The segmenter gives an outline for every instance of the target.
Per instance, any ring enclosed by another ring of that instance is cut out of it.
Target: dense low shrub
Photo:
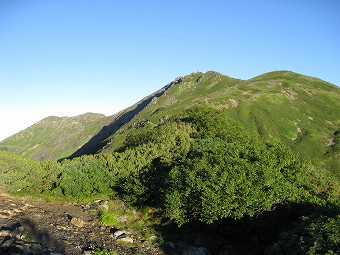
[[[331,255],[340,254],[340,219],[339,215],[334,217],[320,216],[304,216],[289,229],[283,232],[280,236],[279,240],[268,250],[267,254],[276,254],[303,255],[308,254],[312,255],[321,254],[326,254]]]

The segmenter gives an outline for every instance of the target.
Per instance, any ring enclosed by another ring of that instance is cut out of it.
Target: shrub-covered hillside
[[[117,151],[79,157],[61,162],[39,162],[17,156],[5,151],[0,151],[0,184],[15,193],[42,194],[80,200],[97,197],[117,195],[127,202],[136,206],[151,206],[160,210],[164,218],[181,226],[198,223],[211,224],[226,219],[240,220],[245,219],[255,219],[279,206],[288,206],[292,204],[308,205],[301,222],[295,222],[296,216],[290,219],[295,227],[288,231],[296,231],[298,236],[293,237],[278,228],[274,234],[279,238],[276,243],[266,244],[269,252],[290,249],[280,243],[291,237],[291,248],[298,246],[303,238],[308,238],[299,254],[309,251],[313,254],[323,251],[336,252],[340,244],[340,240],[336,236],[340,221],[336,218],[339,213],[340,187],[338,181],[327,171],[318,169],[309,162],[303,160],[280,140],[264,141],[254,136],[237,122],[229,118],[225,111],[204,105],[191,107],[183,113],[150,128],[144,127],[128,135]],[[328,222],[327,227],[323,227],[321,222]],[[309,230],[314,223],[317,229]],[[316,247],[315,242],[319,242],[322,247]],[[331,243],[326,248],[324,242]]]
[[[194,73],[177,79],[166,86],[160,91],[142,100],[135,105],[128,109],[105,129],[106,136],[95,136],[91,143],[83,148],[78,155],[98,152],[98,149],[104,151],[113,151],[119,148],[125,140],[126,137],[144,127],[149,128],[156,126],[175,116],[182,114],[187,109],[195,105],[202,104],[222,111],[231,119],[239,124],[249,135],[258,137],[262,140],[272,142],[278,139],[282,141],[290,148],[304,158],[313,162],[317,167],[326,169],[334,173],[339,177],[340,173],[339,168],[340,163],[338,146],[340,121],[340,89],[334,85],[318,79],[287,71],[270,72],[248,80],[239,80],[211,71],[206,73]]]
[[[107,151],[113,152],[122,146],[127,136],[133,134],[142,128],[152,128],[176,116],[183,114],[187,109],[200,104],[223,111],[231,119],[239,124],[249,135],[257,137],[261,140],[272,142],[278,139],[306,160],[311,160],[313,164],[319,168],[325,168],[340,178],[339,162],[340,92],[339,87],[318,79],[287,71],[279,71],[267,73],[248,80],[241,80],[232,78],[213,71],[205,73],[198,72],[178,78],[158,91],[146,97],[132,106],[111,117],[85,114],[74,118],[48,118],[0,143],[0,148],[6,148],[15,153],[28,156],[37,159],[53,159],[65,157],[73,157]]]

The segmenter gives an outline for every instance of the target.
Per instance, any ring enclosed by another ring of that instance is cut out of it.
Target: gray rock
[[[118,230],[113,233],[113,236],[117,241],[122,242],[128,243],[132,243],[134,242],[132,238],[128,235],[131,234],[123,230]]]
[[[127,236],[129,233],[124,230],[118,230],[114,232],[113,235],[117,240],[119,237]]]

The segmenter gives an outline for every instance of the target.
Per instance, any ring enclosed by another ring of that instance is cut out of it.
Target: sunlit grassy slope
[[[340,125],[340,91],[339,87],[316,78],[310,77],[287,71],[279,71],[267,73],[248,80],[234,79],[216,72],[211,71],[206,73],[195,73],[182,77],[182,81],[171,86],[159,97],[154,97],[151,102],[130,121],[107,139],[106,151],[117,149],[121,144],[125,136],[142,126],[153,126],[173,116],[181,114],[184,110],[196,104],[207,104],[226,112],[233,120],[240,123],[252,134],[266,140],[281,139],[295,151],[318,166],[326,168],[335,173],[339,173],[339,156],[338,141]]]
[[[132,106],[114,116],[106,117],[102,115],[86,114],[71,118],[65,118],[49,117],[0,143],[0,148],[6,148],[16,153],[28,156],[37,159],[55,159],[70,156],[76,156],[95,153],[102,151],[113,151],[121,147],[125,137],[141,127],[153,127],[183,113],[187,109],[197,104],[206,104],[226,112],[233,121],[238,122],[251,134],[264,140],[281,139],[296,152],[306,159],[310,160],[318,167],[326,168],[339,176],[340,154],[339,150],[340,122],[340,91],[339,87],[319,79],[287,71],[277,71],[264,74],[248,80],[235,79],[213,71],[205,73],[197,72],[177,79],[153,94],[146,97]]]
[[[90,139],[92,135],[99,131],[101,127],[109,122],[109,118],[101,114],[86,113],[75,117],[57,117],[53,116],[45,118],[26,129],[6,139],[0,143],[0,149],[5,149],[24,156],[39,160],[46,159],[58,159],[69,156],[71,154]]]

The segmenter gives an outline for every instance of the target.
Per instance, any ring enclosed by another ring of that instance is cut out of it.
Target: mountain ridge
[[[284,141],[287,145],[307,159],[317,162],[318,166],[328,168],[336,172],[339,161],[337,146],[329,145],[338,142],[337,134],[340,126],[339,104],[340,100],[340,88],[333,84],[314,77],[308,76],[285,70],[264,73],[247,80],[233,78],[214,71],[202,72],[195,72],[177,78],[160,89],[127,108],[109,117],[102,123],[94,128],[88,139],[76,148],[72,146],[73,151],[67,149],[68,155],[64,152],[63,157],[74,157],[86,154],[114,151],[123,145],[125,137],[137,130],[143,128],[151,128],[180,114],[187,109],[198,104],[205,104],[222,111],[226,111],[230,118],[240,123],[253,135],[265,140],[278,138]],[[1,141],[0,146],[4,146],[7,144]]]
[[[88,140],[91,136],[107,122],[109,118],[102,114],[92,113],[86,113],[76,116],[68,117],[48,116],[27,128],[7,138],[0,142],[0,148],[9,150],[17,154],[30,157],[39,160],[45,160],[56,159],[68,156],[71,151],[75,150]]]

